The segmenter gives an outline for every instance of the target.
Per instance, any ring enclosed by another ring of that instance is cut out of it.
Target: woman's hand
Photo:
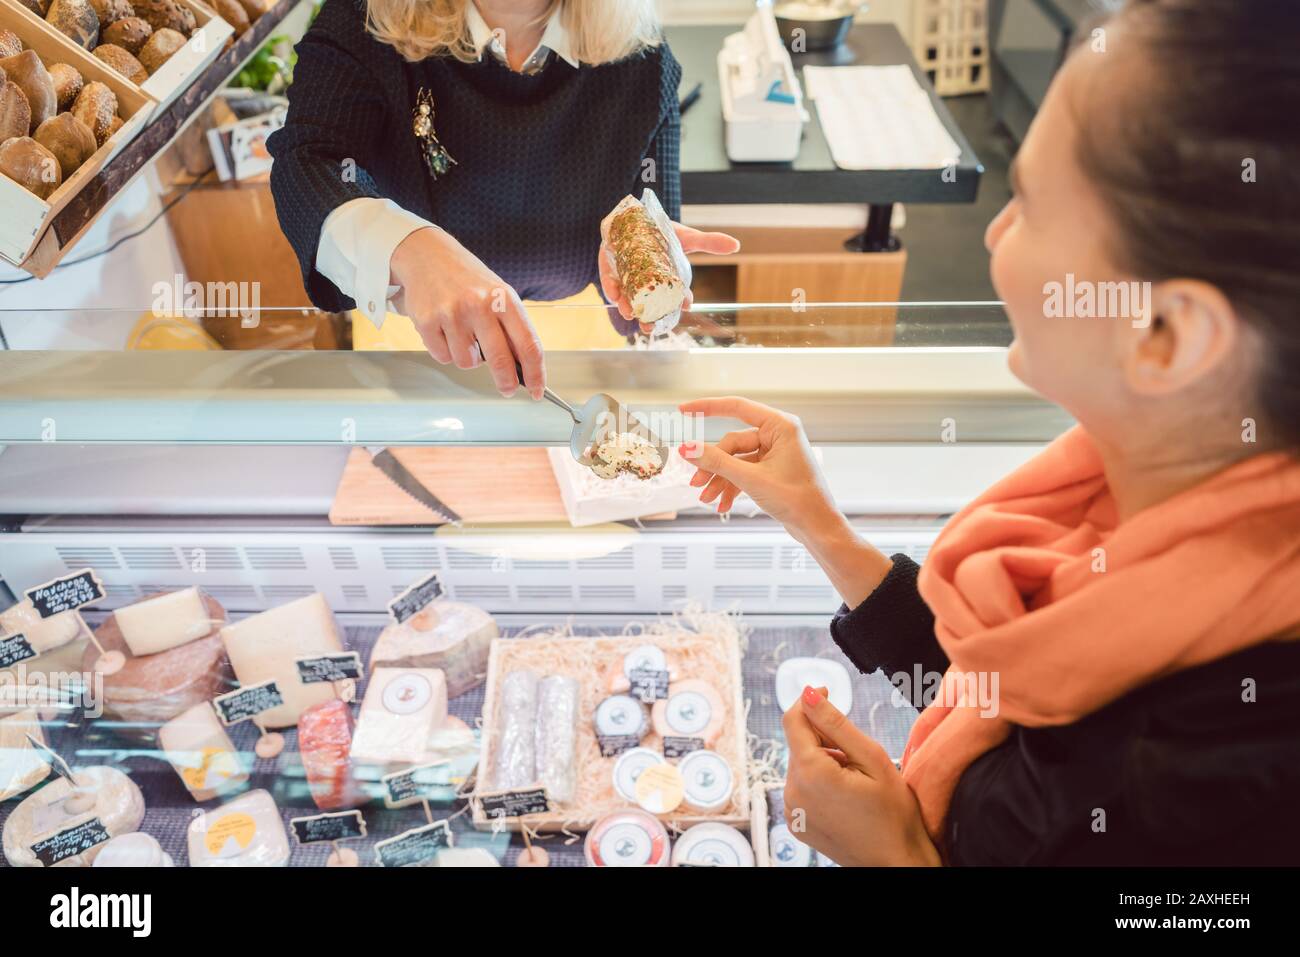
[[[522,383],[535,400],[541,398],[545,380],[542,346],[516,292],[450,235],[439,229],[423,228],[411,233],[395,250],[390,261],[391,280],[402,287],[394,303],[399,312],[411,318],[430,354],[440,363],[454,362],[461,369],[475,368],[481,360],[487,363],[500,394],[510,397]],[[515,366],[516,358],[523,370],[525,383],[519,382]]]
[[[734,253],[740,249],[740,243],[736,238],[722,232],[706,232],[675,223],[674,229],[685,254],[700,252],[722,255]],[[615,305],[624,319],[632,319],[632,308],[619,283],[612,251],[606,242],[602,242],[598,256],[599,274],[603,292],[607,301]],[[648,334],[653,331],[654,324],[638,323],[642,332]],[[688,289],[683,309],[689,310],[694,298]]]
[[[789,752],[784,802],[786,822],[797,838],[843,866],[939,866],[943,861],[923,825],[915,797],[882,747],[852,724],[826,697],[826,689],[805,688],[800,700],[785,715],[783,721]]]

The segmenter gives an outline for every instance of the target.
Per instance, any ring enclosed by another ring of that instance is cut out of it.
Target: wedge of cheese
[[[429,750],[430,742],[447,719],[447,691],[444,673],[437,669],[376,668],[371,674],[353,738],[351,753],[353,760],[377,764],[419,762]]]
[[[163,594],[115,610],[114,615],[123,638],[134,656],[156,654],[205,636],[213,630],[214,622],[197,587],[191,587],[177,591]]]
[[[25,600],[0,612],[0,636],[21,633],[39,656],[90,634],[78,611],[66,611],[42,620],[29,599]]]
[[[290,853],[286,829],[277,806],[268,791],[259,789],[248,792],[216,809],[200,815],[190,825],[188,835],[189,862],[191,867],[277,867],[287,865]]]
[[[241,787],[248,779],[241,757],[209,702],[205,701],[191,707],[159,728],[159,741],[164,754],[196,801],[206,801]]]
[[[221,635],[234,671],[241,684],[250,685],[274,680],[286,703],[263,713],[253,720],[261,728],[281,728],[295,725],[304,710],[337,697],[333,683],[327,682],[304,684],[299,678],[295,660],[300,657],[343,651],[343,644],[332,614],[322,594],[315,593],[223,627]]]
[[[27,740],[28,735],[44,746],[46,741],[37,712],[33,708],[0,718],[0,802],[24,792],[44,780],[50,770],[48,762]]]
[[[386,667],[403,668],[436,668],[444,671],[449,697],[454,698],[482,684],[486,675],[488,656],[492,640],[499,636],[498,625],[486,611],[465,603],[441,600],[404,622],[387,626],[377,640],[370,658],[370,668]]]

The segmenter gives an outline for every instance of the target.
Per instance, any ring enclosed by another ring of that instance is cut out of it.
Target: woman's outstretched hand
[[[675,222],[673,226],[685,254],[708,253],[722,255],[735,253],[740,247],[739,240],[725,233],[701,231]],[[598,257],[599,275],[603,292],[607,301],[615,305],[624,319],[632,319],[632,308],[618,280],[612,251],[606,242],[602,242]],[[642,332],[648,334],[653,330],[653,324],[638,323]],[[693,300],[689,289],[683,309],[689,309]]]
[[[883,748],[849,721],[826,697],[826,690],[809,687],[783,717],[789,755],[784,801],[785,820],[797,838],[843,866],[938,866],[943,862],[925,829],[915,797]]]
[[[546,382],[542,346],[516,291],[451,236],[439,229],[423,228],[411,233],[394,251],[390,264],[391,279],[402,287],[394,302],[397,309],[412,320],[430,354],[440,363],[454,363],[461,369],[475,368],[480,362],[487,363],[496,386],[503,396],[511,397],[522,383],[534,399],[540,399]],[[517,358],[526,382],[520,383],[516,370]]]

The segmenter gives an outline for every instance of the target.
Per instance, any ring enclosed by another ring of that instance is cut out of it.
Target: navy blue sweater
[[[945,824],[943,849],[947,863],[961,865],[1300,865],[1300,822],[1293,808],[1300,789],[1300,640],[1269,642],[1150,682],[1070,725],[1032,728],[1016,726],[1007,741],[976,759],[963,773],[954,792]],[[918,566],[904,555],[894,555],[894,567],[870,596],[852,611],[843,606],[831,624],[832,635],[851,661],[867,674],[881,668],[886,676],[944,671],[950,662],[934,634],[934,616],[917,591]],[[1243,701],[1243,679],[1255,680],[1255,700]]]
[[[411,63],[364,31],[364,2],[328,0],[300,44],[286,125],[267,141],[273,160],[271,186],[281,227],[298,256],[307,293],[316,307],[335,312],[355,305],[313,267],[321,229],[330,212],[355,197],[384,197],[444,228],[527,299],[552,300],[572,295],[598,279],[599,222],[623,196],[652,186],[673,218],[680,216],[678,87],[681,69],[665,44],[618,63],[575,69],[553,53],[537,75],[518,75],[489,55],[470,65],[445,56]],[[435,181],[427,172],[410,119],[421,87],[433,94],[437,136],[458,164]]]

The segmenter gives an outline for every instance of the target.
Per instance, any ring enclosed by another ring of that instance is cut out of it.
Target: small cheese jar
[[[809,867],[813,865],[813,850],[795,837],[786,824],[782,823],[772,827],[769,833],[769,850],[773,867]]]
[[[102,846],[92,865],[97,868],[106,867],[174,867],[174,861],[162,848],[155,838],[142,832],[133,832],[120,835],[111,839]]]
[[[620,796],[630,803],[636,803],[636,782],[646,769],[664,762],[664,758],[657,752],[648,748],[636,747],[622,753],[615,762],[612,774],[615,789]]]
[[[684,798],[684,788],[681,773],[675,765],[665,762],[645,768],[635,783],[636,800],[641,808],[653,814],[669,814],[677,810]]]
[[[736,829],[727,825],[709,822],[695,825],[684,832],[678,839],[672,853],[672,866],[685,866],[754,867],[755,861],[753,850],[746,836]]]
[[[614,812],[601,819],[589,830],[584,843],[584,851],[588,865],[595,867],[667,867],[670,859],[670,841],[664,825],[652,815],[636,809]]]
[[[725,717],[725,706],[717,690],[708,682],[698,679],[687,679],[670,684],[668,698],[655,701],[652,712],[652,720],[655,731],[662,737],[681,737],[702,739],[705,747],[711,746],[720,735]]]
[[[734,777],[727,761],[717,752],[703,749],[691,752],[683,757],[677,765],[683,780],[684,802],[688,808],[697,812],[706,813],[717,811],[726,806],[731,800],[734,783]]]
[[[605,698],[596,708],[593,717],[594,730],[598,737],[610,737],[635,736],[639,741],[649,731],[649,719],[646,707],[641,701],[629,695],[620,694]]]

